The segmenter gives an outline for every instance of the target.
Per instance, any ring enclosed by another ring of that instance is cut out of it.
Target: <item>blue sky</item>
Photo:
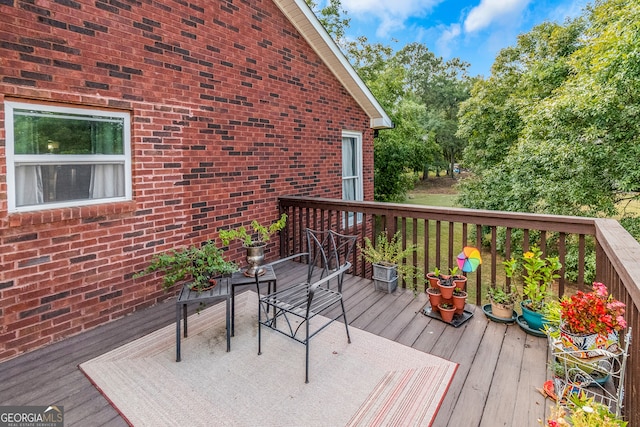
[[[366,35],[370,42],[380,42],[398,49],[412,42],[422,43],[438,56],[448,59],[457,57],[471,64],[469,71],[470,75],[490,76],[490,68],[497,54],[502,48],[515,45],[518,34],[526,33],[535,26],[545,21],[564,22],[566,18],[579,16],[586,5],[591,2],[587,0],[520,0],[341,0],[342,5],[351,21],[347,36],[354,38],[361,35]]]

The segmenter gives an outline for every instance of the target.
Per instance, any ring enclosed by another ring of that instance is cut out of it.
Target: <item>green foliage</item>
[[[495,303],[500,304],[507,305],[515,303],[518,298],[517,288],[513,285],[508,289],[504,286],[496,286],[494,285],[488,288],[488,296],[491,301]]]
[[[424,282],[424,274],[420,269],[414,265],[413,260],[409,259],[418,249],[418,245],[410,245],[403,249],[402,235],[401,231],[396,232],[390,239],[386,231],[382,231],[375,239],[375,244],[367,237],[364,238],[364,247],[357,245],[362,257],[367,263],[389,266],[395,265],[398,269],[398,276],[404,279],[407,283],[417,280],[419,284]]]
[[[519,37],[517,45],[503,50],[496,59],[489,79],[480,79],[473,85],[471,98],[461,106],[459,135],[469,138],[463,162],[473,168],[475,178],[461,185],[460,204],[472,208],[583,216],[608,217],[617,215],[617,204],[620,200],[637,198],[640,185],[640,122],[637,118],[640,111],[640,57],[637,53],[637,35],[640,30],[640,4],[618,0],[596,1],[580,18],[562,25],[546,23]],[[572,260],[566,267],[569,273],[576,262]],[[633,220],[625,224],[633,229]]]
[[[517,278],[521,280],[523,284],[523,298],[529,301],[529,308],[534,311],[541,311],[543,307],[549,298],[549,288],[560,276],[557,272],[563,267],[559,261],[558,257],[549,257],[543,258],[541,250],[536,246],[532,246],[530,250],[522,254],[520,259],[512,258],[504,262],[506,276],[510,278]]]
[[[382,231],[377,237],[374,245],[372,241],[367,237],[364,238],[364,247],[357,245],[365,262],[390,265],[399,264],[408,259],[417,249],[417,245],[411,245],[404,249],[402,248],[401,231],[396,232],[389,240],[387,231]]]
[[[209,279],[217,276],[230,274],[238,270],[238,266],[234,263],[225,260],[222,252],[212,241],[208,241],[199,247],[192,246],[187,248],[171,250],[167,252],[154,254],[150,264],[142,271],[137,273],[132,277],[137,278],[150,273],[158,271],[162,272],[164,276],[162,287],[166,292],[177,283],[190,279],[192,280],[191,289],[200,290],[208,285]]]
[[[559,405],[552,407],[551,413],[545,425],[550,426],[594,427],[624,427],[628,426],[628,422],[613,414],[608,406],[602,403],[595,401],[593,397],[589,397],[584,393],[570,393],[568,399],[564,406]]]
[[[230,230],[219,229],[219,236],[223,244],[226,246],[233,240],[241,240],[246,248],[247,247],[258,245],[268,242],[273,234],[283,229],[286,225],[287,215],[283,213],[279,219],[268,226],[261,225],[257,220],[252,220],[251,227],[254,232],[250,232],[243,226]]]
[[[318,4],[312,0],[306,0],[307,4],[313,11],[322,25],[338,44],[344,39],[345,34],[345,30],[349,27],[350,19],[343,17],[348,13],[342,7],[340,0],[329,0],[325,7],[318,9]]]

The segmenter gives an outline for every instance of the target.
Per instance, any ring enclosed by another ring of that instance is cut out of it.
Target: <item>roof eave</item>
[[[382,129],[393,128],[393,123],[379,103],[348,61],[344,55],[304,0],[273,0],[274,2],[319,56],[354,99],[370,118],[370,127],[374,129]]]

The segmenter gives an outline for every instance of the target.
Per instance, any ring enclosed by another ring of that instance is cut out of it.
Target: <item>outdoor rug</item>
[[[211,306],[189,317],[189,336],[182,341],[182,362],[175,362],[175,323],[80,365],[81,370],[132,426],[328,426],[427,426],[431,424],[457,368],[456,364],[355,328],[349,327],[352,343],[347,343],[344,323],[335,322],[311,340],[309,383],[304,382],[305,346],[267,328],[262,328],[262,355],[257,355],[257,293],[248,291],[236,296],[235,336],[231,342],[231,351],[226,353],[225,322],[225,303]]]

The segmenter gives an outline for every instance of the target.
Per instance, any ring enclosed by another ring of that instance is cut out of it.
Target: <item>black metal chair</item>
[[[296,258],[306,258],[308,265],[307,276],[302,282],[291,284],[278,282],[279,291],[259,298],[258,354],[261,354],[261,327],[266,326],[285,335],[306,346],[305,381],[308,384],[309,356],[309,340],[334,321],[343,318],[348,342],[351,342],[349,334],[347,318],[342,297],[343,274],[351,268],[349,260],[355,246],[357,236],[346,236],[333,231],[317,231],[306,229],[308,251],[290,256],[272,263],[273,265]],[[339,304],[342,313],[328,318],[319,316]],[[336,284],[335,289],[331,289],[332,284]],[[311,320],[315,319],[313,326]],[[256,276],[256,286],[258,281]]]

